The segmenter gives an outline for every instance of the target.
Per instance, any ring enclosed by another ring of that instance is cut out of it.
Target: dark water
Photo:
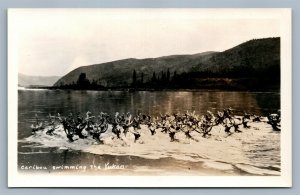
[[[241,111],[246,111],[258,115],[265,115],[269,113],[276,112],[280,107],[280,94],[273,92],[260,93],[246,92],[210,91],[194,92],[134,92],[112,91],[73,91],[51,90],[18,90],[18,136],[19,140],[31,136],[31,131],[30,126],[35,120],[35,114],[38,114],[39,118],[46,120],[49,113],[54,114],[68,115],[70,112],[75,113],[80,112],[83,116],[88,110],[96,115],[101,112],[106,112],[112,115],[116,112],[122,113],[129,112],[133,114],[140,112],[156,116],[162,113],[168,113],[194,111],[198,114],[205,114],[208,109],[215,113],[219,110],[229,107],[235,109],[236,114],[241,114]],[[124,175],[128,174],[135,175],[156,175],[168,173],[172,174],[176,170],[174,174],[193,175],[249,175],[249,173],[245,172],[237,167],[228,172],[210,168],[203,169],[202,163],[190,162],[171,158],[151,159],[147,159],[135,156],[98,155],[67,149],[62,149],[54,147],[42,147],[35,143],[18,142],[18,167],[21,172],[21,166],[30,166],[35,165],[48,167],[48,170],[39,170],[38,173],[51,173],[60,172],[50,168],[54,166],[67,165],[82,165],[87,166],[87,171],[83,174],[112,175],[110,174]],[[106,171],[103,168],[107,162],[114,163],[122,162],[126,167],[124,170],[110,170]],[[96,164],[96,166],[101,165],[102,169],[97,170],[88,166]],[[81,173],[80,170],[71,173]],[[146,169],[142,168],[146,165]]]
[[[30,136],[31,133],[30,126],[34,120],[36,113],[41,118],[46,120],[49,113],[53,115],[59,113],[67,116],[70,112],[75,113],[80,112],[83,116],[87,111],[91,111],[95,115],[101,112],[112,114],[116,112],[123,113],[129,112],[135,114],[140,112],[156,116],[160,114],[179,112],[183,113],[187,111],[194,111],[198,114],[205,114],[208,109],[214,113],[225,108],[230,107],[236,110],[236,114],[242,114],[238,111],[246,111],[258,115],[265,115],[269,113],[276,112],[280,107],[280,94],[275,92],[236,92],[220,91],[182,92],[170,91],[148,92],[144,91],[136,92],[112,91],[74,91],[52,90],[18,90],[18,134],[20,139]]]

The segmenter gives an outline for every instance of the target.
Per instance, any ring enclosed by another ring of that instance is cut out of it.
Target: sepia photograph
[[[291,187],[291,9],[151,9],[8,9],[8,182],[11,187],[270,187]]]

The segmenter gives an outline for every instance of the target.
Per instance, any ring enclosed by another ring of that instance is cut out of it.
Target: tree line
[[[143,71],[138,72],[134,69],[132,73],[132,77],[131,82],[126,85],[120,86],[108,87],[101,85],[97,80],[88,80],[86,73],[81,73],[76,81],[68,84],[60,83],[60,85],[54,88],[64,89],[93,90],[124,89],[137,90],[152,90],[175,89],[224,89],[233,90],[231,89],[246,90],[275,89],[279,89],[280,85],[280,67],[272,66],[262,70],[255,70],[248,66],[241,66],[234,69],[226,69],[220,72],[215,72],[207,70],[206,71],[184,72],[178,74],[176,70],[172,72],[168,69],[164,71],[156,72],[154,71],[146,77]]]

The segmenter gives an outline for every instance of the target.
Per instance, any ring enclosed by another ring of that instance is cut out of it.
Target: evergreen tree
[[[136,86],[136,72],[134,68],[132,79],[132,86]]]
[[[81,73],[79,76],[78,80],[77,81],[77,87],[80,89],[85,89],[89,88],[90,84],[90,81],[87,79],[86,74],[87,73]]]
[[[156,76],[155,72],[153,72],[153,75],[151,81],[153,83],[157,82],[156,81]]]
[[[170,72],[168,67],[166,78],[167,82],[171,81],[170,80]]]
[[[164,71],[162,74],[162,82],[165,82],[166,80],[166,73]]]
[[[175,80],[177,78],[177,74],[176,69],[173,74],[173,76],[172,80]]]
[[[144,78],[144,73],[142,71],[141,76],[141,84],[143,84],[144,80],[143,82]]]

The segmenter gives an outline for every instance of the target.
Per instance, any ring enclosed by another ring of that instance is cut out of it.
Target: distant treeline
[[[169,69],[159,72],[153,72],[151,77],[146,80],[143,72],[138,72],[133,69],[131,82],[129,85],[125,85],[112,87],[106,87],[100,84],[95,80],[89,80],[84,72],[80,74],[76,83],[66,84],[61,83],[59,86],[51,87],[57,89],[91,90],[125,89],[132,90],[156,90],[179,89],[212,89],[235,90],[280,90],[280,68],[277,66],[273,66],[257,71],[248,66],[241,66],[234,69],[230,69],[220,72],[204,71],[184,73],[179,74],[175,71],[171,73]]]

